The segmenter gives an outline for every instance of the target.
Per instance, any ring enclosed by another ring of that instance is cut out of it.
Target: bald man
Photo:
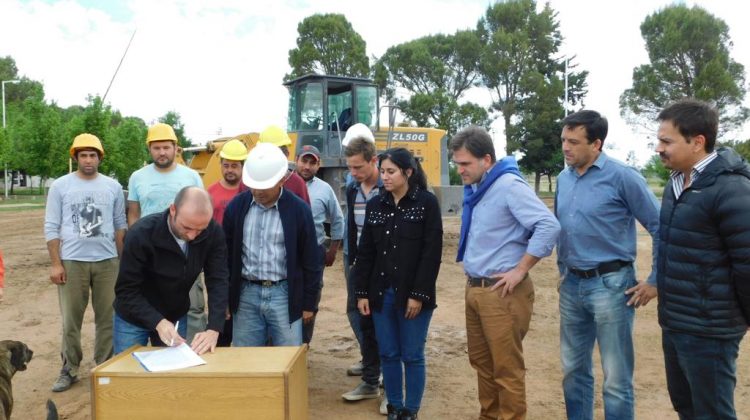
[[[187,313],[190,305],[189,292],[198,273],[204,272],[208,296],[209,318],[206,330],[196,334],[190,345],[199,355],[215,349],[218,336],[224,325],[228,294],[228,279],[226,242],[222,229],[212,218],[213,211],[209,195],[201,188],[189,186],[181,189],[168,209],[139,219],[130,229],[126,237],[118,276],[115,287],[114,316],[114,353],[119,353],[134,345],[146,345],[150,339],[152,346],[179,345],[186,341]]]

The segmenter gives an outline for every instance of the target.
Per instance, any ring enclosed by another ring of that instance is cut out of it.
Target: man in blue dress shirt
[[[464,203],[457,261],[462,261],[467,278],[466,295],[466,319],[469,360],[478,377],[478,398],[481,406],[480,419],[522,419],[526,417],[525,374],[522,341],[529,328],[534,298],[534,288],[527,272],[542,258],[551,254],[559,234],[560,226],[552,213],[536,195],[523,178],[513,157],[505,157],[497,161],[492,140],[484,128],[468,126],[453,137],[450,144],[455,164],[464,184]]]
[[[646,282],[637,283],[633,264],[636,256],[636,219],[653,237],[652,263],[656,261],[658,247],[659,203],[638,170],[608,156],[601,150],[608,131],[608,121],[595,111],[583,110],[565,117],[561,136],[562,148],[567,166],[558,177],[555,211],[562,228],[558,246],[558,263],[562,281],[559,287],[561,358],[563,373],[563,388],[568,418],[593,419],[594,378],[592,368],[592,355],[595,341],[598,342],[604,374],[603,394],[605,419],[634,419],[633,365],[634,359],[632,333],[635,308],[646,304],[656,296],[656,273],[653,268]]]

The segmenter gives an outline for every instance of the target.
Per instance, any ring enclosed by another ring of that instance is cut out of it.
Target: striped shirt
[[[286,253],[283,228],[277,205],[278,201],[268,208],[253,200],[244,221],[243,230],[242,259],[242,277],[251,280],[262,280],[279,281],[287,278],[286,265]]]
[[[694,165],[691,174],[691,185],[695,183],[701,172],[718,156],[715,150]],[[670,177],[672,180],[673,192],[676,199],[680,197],[684,189],[685,178],[683,173],[679,171],[671,171]]]
[[[372,188],[366,196],[360,184],[357,185],[353,211],[355,223],[357,227],[357,245],[359,241],[365,220],[365,215],[367,202],[373,198],[379,195],[380,178],[378,184]]]
[[[362,228],[365,224],[365,211],[367,208],[367,202],[378,196],[380,193],[380,189],[377,184],[371,189],[369,194],[365,195],[365,193],[362,189],[362,183],[357,186],[357,193],[354,197],[354,222],[357,226],[357,244],[359,244],[359,237],[362,236]]]

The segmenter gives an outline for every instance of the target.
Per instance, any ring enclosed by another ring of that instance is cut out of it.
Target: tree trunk
[[[541,173],[537,171],[536,173],[535,171],[535,192],[538,196],[540,189],[540,187]]]
[[[514,150],[512,147],[512,143],[510,135],[510,124],[511,116],[510,112],[503,109],[504,126],[504,130],[506,141],[506,154],[511,155]]]
[[[553,192],[552,185],[552,178],[551,173],[549,173],[547,174],[548,182],[548,192],[551,193]]]

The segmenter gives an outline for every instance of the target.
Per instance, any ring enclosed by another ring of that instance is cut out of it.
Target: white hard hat
[[[270,143],[258,143],[249,153],[243,169],[243,183],[251,189],[269,189],[275,185],[287,174],[288,168],[288,163],[285,156],[280,148]]]
[[[370,142],[375,143],[375,140],[372,131],[366,125],[361,123],[358,123],[353,125],[348,129],[342,142],[342,146],[347,146],[352,139],[356,138],[361,137]]]

